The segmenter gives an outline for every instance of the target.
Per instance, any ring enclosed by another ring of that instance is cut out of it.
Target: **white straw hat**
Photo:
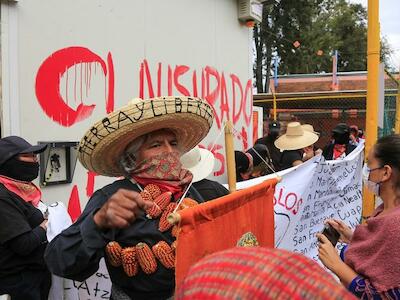
[[[287,125],[287,129],[286,133],[278,138],[274,143],[277,148],[281,150],[297,150],[311,145],[315,143],[319,138],[317,134],[304,130],[299,122],[292,122]]]
[[[170,97],[161,97],[143,100],[141,99],[134,99],[127,105],[109,114],[93,125],[86,133],[80,142],[79,149],[79,160],[85,168],[98,174],[106,176],[121,176],[126,175],[120,163],[120,159],[128,144],[129,144],[137,138],[145,134],[162,129],[169,129],[175,133],[179,145],[184,153],[190,150],[202,140],[208,133],[212,125],[214,117],[213,111],[210,105],[204,100],[194,97],[172,96]]]
[[[193,175],[193,182],[197,182],[207,177],[212,173],[214,166],[215,161],[213,153],[210,151],[197,146],[191,150],[183,155],[180,160],[184,168],[190,171]]]
[[[315,131],[313,127],[313,125],[309,124],[304,124],[300,126],[302,127],[304,131],[308,131],[313,133],[319,136],[320,136],[320,133]]]

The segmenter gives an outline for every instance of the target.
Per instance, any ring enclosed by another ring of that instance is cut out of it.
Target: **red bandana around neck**
[[[30,182],[19,181],[2,175],[0,175],[0,183],[4,185],[6,189],[14,193],[23,199],[24,201],[32,203],[33,206],[37,207],[41,199],[41,192],[40,190],[34,183]]]
[[[190,171],[183,169],[179,157],[179,153],[162,153],[162,154],[155,156],[140,163],[131,173],[132,178],[138,183],[143,186],[152,183],[158,185],[162,192],[169,191],[173,193],[175,199],[179,199],[185,191],[185,189],[192,180],[193,176]]]
[[[335,160],[342,157],[346,150],[346,145],[342,144],[336,144],[334,145],[333,154],[333,159]]]

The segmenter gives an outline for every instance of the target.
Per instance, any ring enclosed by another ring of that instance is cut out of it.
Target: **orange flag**
[[[237,246],[239,242],[247,244],[256,241],[259,246],[268,247],[274,247],[274,225],[273,198],[277,179],[272,179],[255,186],[235,192],[229,195],[180,211],[179,213],[181,217],[176,253],[176,287],[178,287],[186,275],[190,267],[204,256],[219,251]]]

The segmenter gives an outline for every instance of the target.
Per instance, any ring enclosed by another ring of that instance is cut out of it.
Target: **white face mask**
[[[367,189],[377,196],[379,197],[380,191],[380,183],[377,183],[369,180],[369,178],[371,170],[375,170],[380,168],[378,168],[372,169],[368,168],[367,164],[364,164],[363,168],[362,173],[363,184],[367,187]]]

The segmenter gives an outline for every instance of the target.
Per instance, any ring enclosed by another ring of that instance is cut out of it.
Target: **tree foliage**
[[[338,71],[355,71],[366,70],[367,60],[367,11],[361,4],[351,4],[343,0],[270,0],[263,3],[263,22],[254,27],[255,58],[254,73],[258,92],[268,92],[269,76],[273,57],[277,57],[279,61],[278,74],[324,73],[332,71],[332,56],[335,50],[339,52],[338,63]],[[387,54],[391,50],[384,42],[382,51],[384,55],[383,60],[387,59]],[[296,47],[296,40],[300,46]]]

